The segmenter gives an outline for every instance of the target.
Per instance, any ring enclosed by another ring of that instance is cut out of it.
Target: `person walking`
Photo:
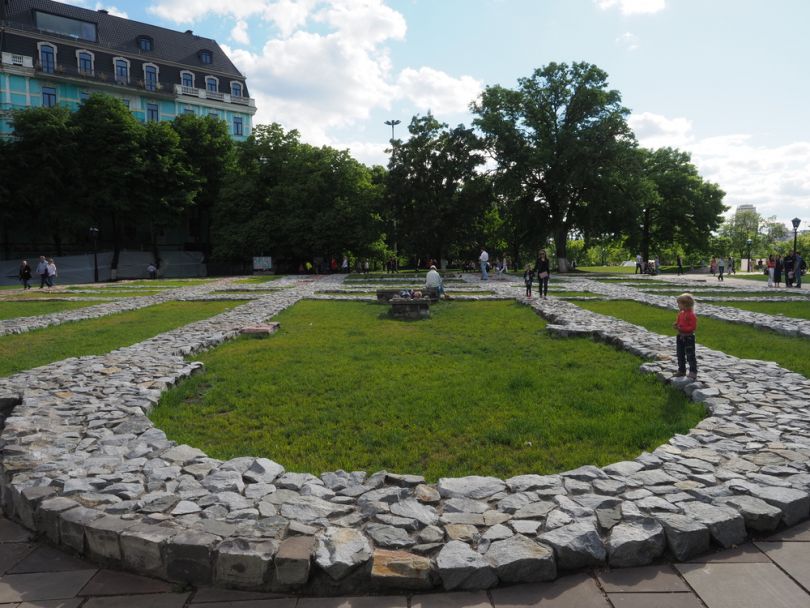
[[[636,257],[636,265],[635,269],[634,274],[643,274],[643,258],[639,252]]]
[[[800,255],[798,251],[793,251],[794,264],[794,268],[795,284],[796,288],[801,289],[802,278],[802,274],[806,271],[806,263]]]
[[[677,258],[676,262],[677,266],[677,272],[678,276],[682,275],[683,273],[683,268],[682,259],[680,255],[678,255]]]
[[[693,380],[697,378],[696,346],[695,333],[697,326],[697,318],[694,312],[695,301],[692,295],[688,293],[684,293],[677,297],[679,312],[673,326],[678,332],[676,339],[676,353],[678,365],[678,370],[675,376],[682,377],[686,375]],[[688,361],[690,373],[686,374],[686,365]]]
[[[532,285],[534,278],[534,273],[530,265],[527,264],[524,272],[523,277],[526,289],[526,294],[525,294],[527,298],[532,298]]]
[[[785,275],[785,283],[788,288],[792,287],[795,279],[795,267],[793,254],[789,253],[788,255],[784,256],[783,267]]]
[[[550,275],[550,264],[545,250],[541,249],[538,254],[535,266],[535,271],[538,281],[538,295],[543,299],[547,299],[548,286]]]
[[[481,276],[480,280],[488,280],[489,255],[486,250],[482,247],[478,260],[479,262],[481,272]]]
[[[729,255],[727,262],[727,274],[729,275],[736,274],[735,265],[735,261],[733,257]]]
[[[775,269],[776,262],[773,253],[768,258],[766,265],[768,280],[768,287],[774,287]]]
[[[713,277],[714,276],[715,276],[717,272],[717,260],[715,256],[713,256],[710,261],[710,271]]]
[[[24,290],[31,289],[30,281],[32,276],[31,269],[29,265],[27,260],[22,260],[19,271],[19,280],[22,282]]]
[[[45,256],[40,256],[38,264],[36,270],[37,275],[39,275],[41,280],[40,289],[42,289],[48,282],[48,264]]]
[[[724,276],[725,266],[725,262],[722,256],[720,256],[718,261],[717,262],[718,276],[718,280],[722,282],[724,281],[723,274]]]
[[[47,283],[49,288],[54,286],[55,280],[57,276],[57,269],[54,261],[52,258],[48,258],[47,263],[47,274],[48,272]]]

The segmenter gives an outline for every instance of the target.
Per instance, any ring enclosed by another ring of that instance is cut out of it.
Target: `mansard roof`
[[[23,29],[36,31],[35,10],[96,24],[98,40],[95,45],[127,55],[136,55],[147,61],[166,61],[184,65],[194,71],[218,72],[238,78],[244,78],[215,40],[195,35],[189,31],[181,32],[111,15],[104,11],[96,11],[49,0],[6,0],[3,18],[11,27],[17,25]],[[153,50],[144,52],[139,48],[138,39],[144,36],[153,39]],[[204,64],[200,57],[201,51],[210,51],[212,60],[210,64]],[[95,46],[92,42],[65,37],[79,45]]]

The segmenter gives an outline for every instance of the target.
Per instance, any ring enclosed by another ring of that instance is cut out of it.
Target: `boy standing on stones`
[[[687,292],[677,297],[679,312],[673,326],[678,332],[676,339],[676,350],[678,365],[678,371],[674,376],[682,377],[686,375],[691,379],[696,379],[697,373],[695,332],[697,325],[697,320],[694,310],[695,301],[692,295]],[[690,373],[686,374],[686,364],[688,360]]]

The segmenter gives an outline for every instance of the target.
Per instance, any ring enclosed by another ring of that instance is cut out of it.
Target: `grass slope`
[[[240,302],[173,302],[147,307],[134,311],[110,315],[96,319],[78,321],[31,331],[24,334],[0,336],[0,376],[4,376],[70,357],[76,356],[102,354],[118,348],[136,343],[158,334],[214,315],[237,306]]]
[[[796,337],[784,336],[765,329],[758,329],[750,326],[701,317],[699,303],[695,309],[698,316],[697,342],[701,344],[737,357],[774,361],[786,368],[810,378],[810,341]],[[614,317],[642,326],[657,333],[668,335],[674,335],[673,323],[677,313],[631,301],[612,301],[608,302],[582,301],[575,304],[583,308]]]
[[[151,417],[173,439],[196,446],[219,458],[252,455],[274,458],[289,469],[316,473],[334,469],[422,473],[432,480],[445,475],[490,474],[504,477],[527,472],[550,473],[590,463],[605,464],[637,455],[692,427],[702,416],[702,407],[638,370],[640,359],[589,339],[554,339],[545,332],[545,323],[528,308],[512,302],[444,303],[431,308],[432,319],[408,323],[388,318],[387,307],[367,303],[304,301],[278,315],[282,331],[267,340],[238,339],[201,356],[207,370],[167,393]]]

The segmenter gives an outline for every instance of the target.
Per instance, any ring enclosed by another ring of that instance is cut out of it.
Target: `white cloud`
[[[242,19],[259,14],[275,3],[264,0],[241,0],[226,2],[219,0],[160,0],[148,6],[147,11],[161,18],[178,23],[191,23],[210,14],[233,17],[237,19]]]
[[[616,43],[620,46],[624,48],[629,51],[633,51],[637,50],[640,46],[640,39],[635,35],[630,32],[625,32],[616,39]]]
[[[418,111],[423,113],[429,110],[436,114],[460,113],[467,111],[470,103],[479,95],[483,88],[481,82],[469,76],[453,77],[444,72],[428,67],[422,67],[418,69],[406,68],[400,72],[397,80],[398,96],[409,99],[416,107]]]
[[[248,32],[248,27],[247,23],[243,20],[239,20],[232,29],[230,33],[230,37],[236,42],[245,45],[250,45],[250,38]]]
[[[803,218],[810,217],[810,142],[797,142],[772,147],[756,144],[753,137],[747,134],[734,134],[698,139],[692,131],[692,123],[686,118],[671,119],[651,113],[630,116],[629,122],[642,146],[654,148],[668,146],[676,147],[691,153],[693,161],[705,179],[718,183],[726,193],[725,203],[733,208],[742,203],[754,204],[759,212],[766,216],[774,215],[783,220],[797,215]]]
[[[671,118],[648,112],[633,114],[629,117],[628,122],[642,146],[656,148],[669,146],[674,147],[682,147],[694,140],[691,121],[683,117]]]
[[[666,0],[594,0],[595,4],[602,10],[606,10],[618,7],[623,15],[648,14],[658,13],[666,8]]]

